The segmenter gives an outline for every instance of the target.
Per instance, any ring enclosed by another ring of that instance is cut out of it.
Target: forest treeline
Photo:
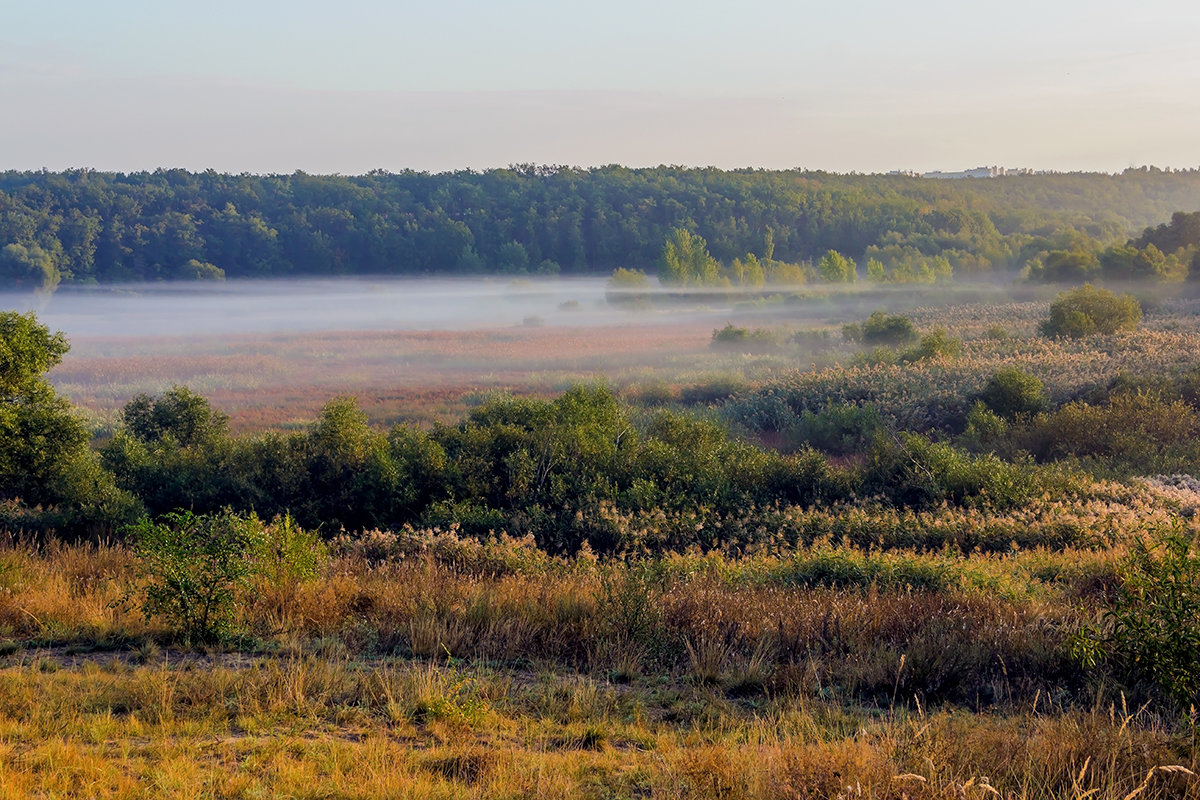
[[[0,288],[52,289],[58,285],[161,280],[379,274],[410,275],[491,273],[606,274],[619,267],[654,272],[677,229],[702,236],[713,259],[727,266],[750,256],[779,264],[813,264],[832,251],[843,255],[866,277],[965,274],[1030,267],[1035,277],[1076,279],[1105,271],[1168,274],[1191,266],[1200,231],[1200,170],[1131,169],[1119,174],[1049,174],[960,181],[796,171],[600,167],[591,169],[523,165],[481,172],[425,173],[376,171],[363,176],[237,175],[172,169],[128,174],[75,170],[60,172],[6,172],[0,175]],[[821,270],[784,271],[791,276],[820,275]],[[1185,222],[1162,233],[1174,213]],[[1107,248],[1126,247],[1101,263]]]

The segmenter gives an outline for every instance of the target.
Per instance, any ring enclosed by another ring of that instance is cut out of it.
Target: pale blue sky
[[[840,4],[751,0],[744,2],[490,2],[269,1],[7,0],[0,8],[0,102],[9,112],[0,128],[0,168],[71,167],[130,170],[169,166],[255,172],[361,172],[375,167],[441,170],[538,163],[802,167],[834,170],[957,169],[984,164],[1115,171],[1131,165],[1200,166],[1200,4],[1178,0],[1127,2],[1065,0],[974,2],[849,0]]]

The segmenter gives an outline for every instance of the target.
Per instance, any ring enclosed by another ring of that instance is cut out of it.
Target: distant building
[[[988,178],[1034,174],[1033,170],[1026,168],[1008,168],[997,166],[983,166],[972,169],[952,172],[935,171],[922,173],[923,178],[942,179]]]

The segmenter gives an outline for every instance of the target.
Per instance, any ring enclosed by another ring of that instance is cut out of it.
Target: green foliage
[[[1006,419],[988,407],[983,401],[974,403],[966,419],[966,428],[960,441],[969,449],[976,450],[986,449],[990,446],[1001,441],[1009,431],[1009,425]]]
[[[178,269],[174,277],[179,280],[200,280],[219,281],[225,279],[225,271],[213,264],[195,259],[190,259]]]
[[[254,176],[171,170],[122,174],[83,170],[0,173],[0,249],[15,246],[6,263],[16,271],[0,278],[0,287],[31,281],[49,288],[54,272],[73,283],[175,279],[188,262],[217,265],[231,278],[353,273],[384,274],[550,270],[604,274],[621,265],[654,263],[674,230],[687,229],[705,235],[713,258],[725,264],[758,252],[758,266],[767,282],[798,283],[806,278],[804,267],[832,251],[882,262],[888,282],[932,282],[954,274],[1006,268],[1055,250],[1098,252],[1107,242],[1128,236],[1130,226],[1156,225],[1177,210],[1200,206],[1200,172],[1132,169],[1120,175],[1052,175],[966,182],[912,181],[904,177],[813,172],[664,167],[632,169],[616,165],[591,169],[522,166],[482,171],[373,173],[358,176],[284,175]],[[1171,221],[1169,236],[1147,240],[1169,257],[1191,239],[1190,214]],[[747,266],[737,280],[742,285],[757,285],[756,270]]]
[[[528,270],[530,265],[530,258],[527,250],[521,243],[514,240],[501,245],[498,250],[496,263],[499,271],[503,273],[525,274]]]
[[[242,517],[229,513],[198,516],[188,510],[166,515],[157,523],[144,519],[128,530],[144,579],[140,600],[146,617],[162,617],[177,635],[190,643],[209,643],[233,633],[239,593],[247,588],[255,566],[252,554],[264,547],[264,525],[254,516]]]
[[[30,290],[46,292],[53,292],[63,277],[52,255],[36,244],[28,246],[12,243],[0,249],[0,286],[5,286],[20,290]]]
[[[367,416],[353,398],[341,398],[328,403],[306,435],[303,444],[304,469],[303,497],[298,498],[294,510],[307,525],[325,524],[333,528],[344,527],[355,530],[386,526],[391,522],[393,505],[403,476],[391,456],[387,437],[369,428]]]
[[[856,266],[853,260],[848,258],[835,250],[829,250],[822,256],[817,265],[817,270],[824,281],[831,283],[853,283],[857,279]]]
[[[1015,367],[1006,367],[996,371],[988,381],[980,395],[980,400],[989,410],[1005,420],[1013,420],[1019,417],[1030,416],[1046,410],[1048,403],[1042,381],[1036,377]]]
[[[100,532],[106,525],[121,524],[136,510],[135,500],[117,489],[109,475],[100,468],[88,447],[89,433],[69,402],[57,395],[42,374],[61,360],[69,346],[61,333],[52,334],[31,315],[0,311],[0,499],[19,499],[30,506],[62,504],[66,508],[48,519],[47,526],[59,528],[59,532]]]
[[[627,290],[638,290],[650,288],[650,281],[645,272],[618,267],[614,270],[607,283],[608,289]]]
[[[42,374],[59,363],[70,347],[61,331],[51,334],[48,328],[40,324],[33,313],[20,314],[14,311],[2,311],[0,315],[0,395],[5,396],[13,395],[40,381]]]
[[[101,450],[100,458],[121,488],[138,496],[152,513],[159,514],[181,508],[189,508],[203,512],[214,512],[233,502],[241,503],[233,486],[237,478],[235,444],[228,434],[228,417],[211,407],[207,399],[184,387],[176,386],[156,398],[142,393],[130,400],[122,412],[123,426]]]
[[[868,553],[843,547],[822,546],[796,555],[782,563],[776,578],[786,584],[804,586],[904,589],[930,591],[945,591],[963,577],[948,564],[930,559],[901,558],[874,552]]]
[[[709,254],[705,240],[684,228],[675,228],[665,241],[659,260],[659,279],[662,284],[668,286],[714,286],[719,284],[721,277],[719,263]]]
[[[618,267],[612,274],[606,283],[605,300],[613,304],[641,307],[648,306],[650,302],[650,280],[645,272]]]
[[[211,643],[236,633],[237,607],[255,586],[285,589],[315,579],[328,561],[328,550],[315,533],[301,529],[289,515],[278,518],[266,525],[253,513],[242,517],[227,510],[209,515],[197,515],[190,511],[168,513],[155,522],[145,518],[127,529],[143,580],[137,595],[146,618],[161,617],[180,638],[191,644]]]
[[[147,443],[161,441],[168,437],[182,447],[200,446],[214,443],[228,434],[228,416],[213,409],[207,399],[182,386],[176,386],[154,399],[146,394],[140,394],[131,399],[123,409],[122,419],[128,432],[139,441]]]
[[[797,330],[788,340],[810,354],[823,353],[834,349],[835,343],[832,334],[827,330]]]
[[[882,424],[878,413],[874,407],[831,402],[815,413],[806,409],[795,422],[786,429],[785,434],[787,441],[792,448],[801,443],[831,454],[844,455],[863,452],[869,448],[881,431]]]
[[[956,357],[961,350],[961,341],[948,335],[944,329],[939,328],[921,337],[919,343],[914,347],[904,351],[900,356],[900,362],[912,362],[931,359],[948,359]]]
[[[679,394],[680,403],[687,406],[693,406],[702,405],[709,406],[722,403],[734,397],[747,388],[746,381],[738,376],[730,374],[722,374],[681,388]]]
[[[1100,260],[1104,275],[1107,279],[1131,281],[1162,280],[1174,277],[1182,277],[1183,267],[1175,257],[1166,255],[1151,243],[1143,248],[1138,248],[1131,245],[1111,247],[1101,254]]]
[[[261,532],[251,538],[247,556],[253,564],[253,574],[273,587],[286,587],[306,582],[317,578],[328,562],[329,556],[328,548],[316,532],[301,528],[289,514],[274,519],[272,523],[261,527]]]
[[[1078,247],[1070,250],[1051,250],[1031,270],[1030,278],[1051,282],[1072,282],[1091,279],[1098,275],[1101,269],[1101,262],[1094,251]]]
[[[601,573],[600,606],[604,613],[603,623],[611,634],[621,645],[632,646],[644,652],[656,650],[662,643],[664,623],[662,605],[662,596],[666,588],[665,577],[654,562],[638,561],[624,563],[614,561]]]
[[[902,315],[889,315],[882,310],[873,312],[861,325],[850,325],[843,327],[843,335],[847,340],[870,345],[899,346],[910,343],[917,339],[918,333],[911,319]]]
[[[720,349],[729,349],[757,353],[775,351],[779,346],[779,335],[770,330],[760,328],[752,330],[728,324],[724,328],[713,331],[711,342],[712,347]]]
[[[944,503],[998,509],[1017,508],[1045,490],[1049,484],[1047,473],[1029,461],[1009,462],[990,454],[975,456],[945,443],[935,443],[924,437],[901,433],[898,437],[880,436],[870,454],[863,475],[864,490],[882,495],[898,505],[915,508],[927,508]]]
[[[1066,404],[1052,413],[1039,416],[1016,438],[1023,448],[1045,460],[1069,457],[1098,461],[1117,471],[1148,474],[1191,470],[1200,463],[1200,448],[1196,445],[1200,432],[1200,416],[1194,407],[1182,400],[1166,400],[1152,393],[1133,391],[1115,394],[1104,405],[1075,402]]]
[[[1046,336],[1080,337],[1096,334],[1108,334],[1136,330],[1142,318],[1142,311],[1137,299],[1129,295],[1118,295],[1109,291],[1086,284],[1080,287],[1060,294],[1051,305],[1049,318],[1039,325],[1041,333]]]
[[[1158,536],[1150,542],[1140,539],[1133,539],[1130,554],[1121,567],[1121,585],[1106,615],[1106,628],[1085,631],[1076,650],[1090,665],[1102,659],[1111,663],[1123,679],[1157,689],[1174,701],[1181,710],[1200,704],[1200,601],[1200,553],[1194,532],[1179,529]]]
[[[882,262],[875,258],[869,258],[866,267],[868,279],[875,283],[883,283],[886,279],[886,275],[885,268]]]
[[[1172,214],[1170,221],[1159,225],[1155,228],[1146,228],[1141,237],[1130,244],[1139,248],[1146,248],[1152,246],[1164,253],[1174,253],[1179,250],[1200,246],[1200,211],[1189,213],[1177,211]]]

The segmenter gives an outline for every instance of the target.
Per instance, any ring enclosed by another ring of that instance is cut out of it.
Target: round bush
[[[987,408],[999,416],[1011,421],[1019,416],[1035,414],[1046,410],[1048,405],[1042,381],[1035,376],[1013,367],[999,369],[989,380],[979,397]]]
[[[1060,294],[1050,307],[1050,317],[1039,326],[1042,334],[1047,336],[1076,338],[1096,334],[1111,334],[1119,332],[1136,330],[1142,318],[1142,310],[1136,298],[1130,295],[1117,295],[1112,292],[1086,284],[1078,288]]]

